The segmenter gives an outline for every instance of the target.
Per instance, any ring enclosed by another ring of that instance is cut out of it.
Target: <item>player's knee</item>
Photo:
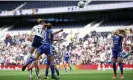
[[[116,63],[116,59],[114,58],[112,58],[112,62],[115,63]]]
[[[46,69],[50,68],[49,67],[49,65],[46,65]]]
[[[119,57],[118,60],[118,62],[122,62],[122,58]]]
[[[34,52],[35,48],[32,47],[30,51],[31,54]]]

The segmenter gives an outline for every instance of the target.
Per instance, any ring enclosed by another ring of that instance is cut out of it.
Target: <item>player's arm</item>
[[[117,33],[119,36],[124,37],[126,36],[126,31],[124,30],[119,30],[119,33]]]
[[[35,33],[35,28],[33,27],[30,33],[29,40],[30,41],[32,41],[33,35],[34,31]]]
[[[124,37],[124,35],[119,33],[118,35],[122,37]]]
[[[55,35],[63,31],[63,29],[59,29],[61,30],[54,32],[54,36]]]
[[[53,39],[53,41],[62,41],[64,39]]]

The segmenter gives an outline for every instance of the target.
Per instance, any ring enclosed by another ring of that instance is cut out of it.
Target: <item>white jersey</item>
[[[43,28],[43,26],[39,24],[39,25],[34,26],[32,29],[33,32],[34,30],[35,35],[40,37],[43,38],[44,38],[44,34],[45,30],[41,29]]]

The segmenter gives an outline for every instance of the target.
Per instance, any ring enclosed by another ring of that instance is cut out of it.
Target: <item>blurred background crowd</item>
[[[69,50],[71,56],[70,60],[71,64],[77,65],[82,64],[96,64],[100,63],[101,56],[103,53],[104,57],[104,60],[106,64],[110,63],[111,62],[112,46],[112,32],[101,32],[91,31],[91,33],[87,34],[82,38],[79,38],[79,33],[74,33],[74,32],[71,33],[63,32],[54,36],[57,38],[61,38],[65,40],[61,41],[58,41],[53,43],[53,44],[55,47],[57,54],[54,56],[56,57],[55,59],[58,65],[59,64],[63,64],[63,60],[65,51],[65,49]],[[29,49],[28,45],[25,49],[23,47],[27,41],[29,36],[29,34],[28,33],[22,34],[17,33],[19,34],[12,36],[10,34],[6,34],[6,36],[4,40],[2,41],[0,41],[0,64],[3,65],[20,65],[24,64],[24,57],[27,53]],[[133,42],[133,38],[132,33],[133,35],[133,30],[131,29],[127,30],[126,29],[127,34],[125,38],[124,38],[123,54],[131,54],[133,49],[129,46],[127,46],[127,44],[131,44]],[[128,64],[133,64],[133,55],[131,55],[128,57],[123,59],[123,63]],[[44,64],[45,60],[45,56],[41,56],[44,58],[40,58],[39,62],[41,63],[39,64]],[[71,36],[72,33],[75,35]]]

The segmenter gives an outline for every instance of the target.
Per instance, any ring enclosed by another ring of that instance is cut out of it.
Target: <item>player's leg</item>
[[[29,63],[29,61],[33,61],[34,60],[34,56],[33,58],[32,55],[34,51],[36,48],[35,47],[31,47],[30,51],[27,55],[27,57],[28,57],[26,61],[27,61],[25,65],[23,66],[22,70],[23,72],[28,65]]]
[[[38,65],[38,60],[37,60],[34,62],[36,75],[38,80],[41,78],[40,75],[40,69]]]
[[[32,70],[30,70],[29,73],[29,80],[33,80],[32,74]]]
[[[119,52],[118,57],[118,63],[120,70],[121,74],[121,78],[124,78],[123,72],[123,68],[122,57],[122,52]]]
[[[46,65],[45,76],[44,80],[45,79],[48,79],[49,67],[51,65]]]
[[[50,62],[47,58],[46,63],[46,67],[45,74],[45,78],[43,79],[48,79],[49,68],[50,66]]]
[[[67,63],[71,72],[72,68],[69,61]]]
[[[46,45],[44,51],[46,52],[44,52],[47,56],[47,57],[50,62],[51,74],[51,78],[54,79],[58,80],[58,79],[55,75],[54,60],[53,48],[52,45]],[[43,46],[43,48],[44,48],[44,47]]]
[[[51,74],[51,77],[54,77],[55,76],[55,72],[54,63],[54,57],[52,56],[48,56],[48,58],[50,61]]]
[[[32,63],[34,61],[39,59],[37,58],[39,58],[41,54],[39,53],[35,56],[37,57],[30,57],[30,59],[27,59],[29,60],[25,63],[27,64],[22,67],[22,71],[24,71],[28,65]],[[32,68],[31,67],[31,69],[32,69]],[[29,68],[29,70],[30,70],[30,69]]]
[[[38,52],[36,55],[36,57],[30,57],[30,59],[27,59],[29,60],[25,63],[27,64],[23,66],[22,71],[24,71],[28,65],[32,63],[33,61],[38,60],[38,59],[40,56],[41,55],[44,53],[43,46],[45,49],[45,46],[43,45],[41,45],[38,49],[37,53]],[[33,69],[32,68],[31,66],[30,69],[27,70]]]
[[[113,50],[112,57],[113,68],[114,74],[113,79],[116,78],[117,73],[116,72],[117,67],[116,69],[117,56],[117,51]]]
[[[65,72],[67,72],[67,62],[65,60],[64,63]]]
[[[56,65],[54,65],[55,70],[57,74],[58,78],[60,78],[60,75],[59,70],[58,70]]]
[[[29,80],[33,80],[32,74],[32,70],[30,70],[29,73]],[[24,63],[25,65],[28,59],[28,55],[27,54],[24,58]]]

